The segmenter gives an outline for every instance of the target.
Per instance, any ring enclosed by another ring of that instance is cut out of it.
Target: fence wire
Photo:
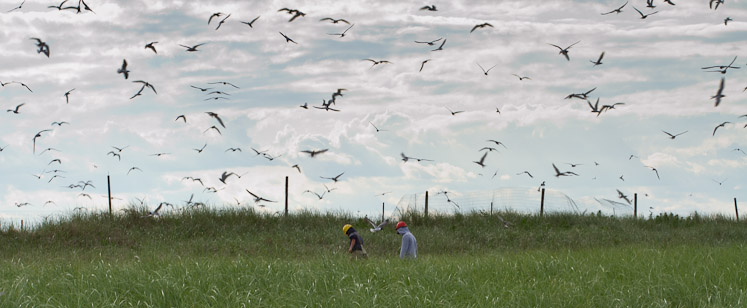
[[[501,211],[509,211],[523,213],[540,213],[542,193],[535,188],[514,188],[501,188],[493,190],[463,192],[451,191],[429,192],[428,201],[428,214],[444,214]],[[613,200],[586,197],[575,199],[560,191],[551,189],[545,190],[543,213],[575,213],[579,214],[600,212],[606,215],[623,216],[633,216],[633,205]],[[392,217],[399,217],[407,213],[422,213],[425,209],[425,193],[403,195],[392,213]]]

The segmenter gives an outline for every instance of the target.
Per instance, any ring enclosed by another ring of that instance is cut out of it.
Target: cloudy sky
[[[614,212],[625,210],[616,191],[639,196],[639,213],[733,213],[733,198],[747,200],[747,129],[745,79],[747,14],[744,2],[728,0],[716,10],[709,9],[708,1],[675,1],[675,7],[657,0],[653,10],[642,0],[630,1],[619,14],[600,15],[621,6],[625,1],[439,1],[430,3],[406,1],[86,1],[93,12],[51,9],[53,1],[28,0],[18,9],[21,1],[1,0],[0,5],[0,80],[4,84],[0,90],[0,216],[7,222],[59,215],[80,207],[92,210],[106,209],[106,175],[111,175],[115,211],[144,198],[151,209],[164,200],[181,209],[189,198],[217,207],[252,207],[269,212],[282,211],[285,176],[289,177],[290,210],[308,209],[370,214],[380,211],[382,202],[389,213],[402,200],[416,200],[421,207],[423,192],[430,191],[432,210],[456,211],[441,190],[463,210],[487,209],[492,200],[498,208],[536,211],[539,185],[545,181],[550,204],[561,210],[569,208],[565,195],[575,200],[578,210]],[[623,102],[597,116],[583,99],[564,97],[596,88],[587,98],[600,106]],[[701,66],[726,65],[736,56],[735,68],[724,74],[702,70]],[[339,88],[345,89],[332,106],[340,112],[316,109]],[[50,56],[39,54],[33,36],[49,44]],[[726,77],[721,105],[713,107],[721,78]],[[131,99],[142,88],[135,80],[145,80],[156,88]],[[340,38],[349,25],[319,20],[326,17],[348,20],[353,26]],[[564,47],[574,43],[567,61],[552,44]],[[247,190],[278,203],[255,203]],[[298,9],[306,15],[294,19],[280,8]],[[117,72],[124,59],[128,62],[129,80]],[[553,165],[579,176],[556,177]],[[67,188],[82,181],[91,181],[95,188]],[[330,149],[312,158],[300,151]],[[242,175],[219,182],[224,171]],[[224,128],[206,112],[216,112],[225,124]],[[436,4],[437,11],[418,10],[425,4]],[[654,14],[643,20],[634,8]],[[430,161],[402,160],[401,154]],[[442,39],[431,46],[414,42]],[[338,182],[322,179],[343,173]],[[601,66],[591,64],[605,51]],[[663,132],[684,133],[673,140]],[[365,58],[392,62],[374,65]],[[3,111],[23,103],[17,113]],[[158,53],[143,47],[153,41]],[[193,53],[183,47],[203,44]],[[34,154],[33,136],[46,129],[37,140]],[[470,30],[485,21],[493,26]],[[487,152],[483,167],[474,164]],[[204,185],[188,180],[183,177],[201,178]],[[280,31],[298,44],[286,42]],[[251,27],[242,23],[258,18]],[[222,12],[208,24],[211,14]],[[731,122],[715,132],[716,125]]]

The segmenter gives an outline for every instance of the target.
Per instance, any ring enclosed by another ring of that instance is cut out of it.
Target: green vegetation
[[[176,212],[159,218],[143,218],[144,208],[111,218],[104,214],[84,214],[45,223],[30,232],[6,228],[0,235],[0,306],[99,307],[129,306],[148,307],[336,306],[469,307],[509,306],[516,307],[585,307],[705,307],[743,306],[747,298],[746,225],[721,217],[663,215],[647,220],[590,215],[558,214],[542,217],[512,213],[499,213],[512,225],[506,229],[498,218],[485,213],[431,217],[427,219],[416,213],[404,218],[418,239],[419,259],[407,262],[398,259],[399,238],[391,226],[373,235],[363,221],[346,214],[303,213],[282,217],[260,214],[248,210]],[[341,232],[342,224],[350,222],[361,232],[371,258],[352,262],[346,255],[347,239]]]

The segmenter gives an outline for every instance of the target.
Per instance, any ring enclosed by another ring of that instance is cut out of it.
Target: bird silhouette
[[[24,106],[25,104],[26,103],[22,103],[18,105],[13,109],[6,109],[8,110],[5,112],[10,112],[15,114],[19,114],[19,111],[20,107]]]
[[[486,157],[489,152],[490,151],[486,152],[482,156],[479,161],[472,161],[477,164],[483,168],[487,165],[484,164],[484,161]]]
[[[443,48],[447,40],[446,39],[440,44],[441,45],[437,48],[430,51],[439,51],[443,50]]]
[[[65,93],[64,95],[66,99],[66,104],[69,104],[69,95],[72,94],[70,93],[76,89],[74,88],[66,92]]]
[[[609,14],[614,13],[618,14],[622,12],[622,9],[628,4],[627,0],[623,5],[618,8],[611,11],[605,13],[601,13],[601,15],[605,15]]]
[[[188,46],[180,44],[178,45],[185,48],[186,48],[185,52],[194,52],[198,51],[198,47],[206,44],[207,43],[203,43],[192,46]]]
[[[147,49],[151,49],[156,55],[157,53],[157,51],[154,45],[155,44],[159,42],[155,41],[153,42],[147,43],[144,48]]]
[[[581,41],[578,41],[574,43],[565,48],[563,48],[557,45],[553,44],[547,44],[553,46],[559,49],[559,54],[563,55],[568,61],[570,61],[569,54],[568,56],[569,49],[580,42]]]
[[[437,42],[443,39],[444,38],[440,38],[432,41],[414,41],[415,43],[426,44],[430,46],[432,46]]]
[[[488,76],[489,71],[493,69],[493,68],[498,65],[497,64],[493,66],[486,70],[478,63],[476,63],[478,66],[482,71],[485,76]]]
[[[437,9],[435,5],[431,5],[429,6],[427,5],[422,7],[418,10],[436,11],[437,11]]]
[[[714,128],[712,136],[715,136],[716,131],[720,128],[726,127],[725,126],[726,124],[730,124],[732,123],[727,121],[725,122],[724,122],[718,125]]]
[[[240,22],[247,25],[251,28],[253,28],[253,26],[254,22],[258,20],[261,16],[258,16],[249,22],[246,22],[242,21]]]
[[[717,92],[714,96],[711,97],[711,99],[715,99],[715,103],[714,107],[717,107],[720,103],[722,98],[726,96],[722,94],[724,89],[725,78],[723,77],[722,76],[720,83],[719,88]]]
[[[486,22],[486,23],[479,24],[474,26],[471,30],[470,33],[474,32],[477,29],[486,28],[484,27],[489,27],[493,28],[493,24],[492,26],[491,24]]]
[[[315,157],[317,155],[324,153],[328,151],[328,149],[322,149],[318,150],[304,150],[300,152],[305,153],[306,153],[310,155],[311,158]]]
[[[372,229],[371,227],[370,232],[374,233],[375,232],[381,231],[383,227],[389,224],[389,219],[385,220],[379,224],[377,224],[372,221],[366,216],[364,217],[364,221],[371,225]]]
[[[674,134],[674,135],[668,132],[662,130],[662,132],[663,132],[669,136],[671,138],[669,139],[674,139],[678,136],[682,135],[683,134],[688,132],[686,131],[676,134]]]
[[[658,13],[658,11],[652,12],[654,13],[645,14],[641,12],[641,11],[634,7],[633,6],[634,10],[635,10],[641,15],[641,19],[646,19],[648,16]]]
[[[344,174],[344,172],[337,175],[338,176],[330,177],[324,177],[320,176],[320,178],[324,179],[328,179],[331,180],[336,183],[337,182],[338,182],[340,177]]]
[[[598,59],[596,61],[590,60],[589,61],[595,65],[592,66],[597,66],[603,64],[602,62],[601,62],[605,54],[604,50],[600,55]]]
[[[126,60],[127,59],[123,59],[123,62],[120,68],[118,68],[117,73],[119,74],[123,74],[125,79],[128,79],[130,70],[127,70],[127,66],[128,64]]]
[[[285,38],[286,42],[286,43],[291,42],[295,44],[299,44],[281,32],[278,32]]]
[[[343,19],[336,19],[328,17],[318,20],[321,21],[325,21],[329,20],[331,23],[336,24],[340,22],[347,23],[345,24],[350,24],[347,20]]]
[[[336,35],[341,37],[339,38],[343,38],[348,30],[349,30],[355,25],[353,24],[351,25],[345,30],[341,33],[330,33],[327,35]]]

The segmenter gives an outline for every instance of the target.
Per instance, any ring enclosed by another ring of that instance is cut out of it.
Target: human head
[[[342,229],[345,234],[347,235],[348,230],[353,227],[351,226],[353,225],[347,224],[345,224]]]

